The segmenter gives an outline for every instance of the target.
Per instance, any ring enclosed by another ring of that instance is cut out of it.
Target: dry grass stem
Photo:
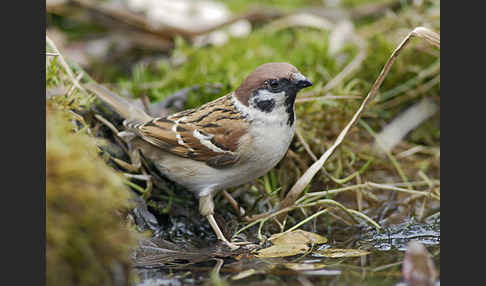
[[[413,195],[419,195],[433,198],[440,201],[440,197],[435,194],[429,192],[413,190],[396,187],[391,185],[381,184],[371,182],[367,182],[366,185],[369,187],[376,188],[384,190],[389,190],[394,191],[401,192]]]

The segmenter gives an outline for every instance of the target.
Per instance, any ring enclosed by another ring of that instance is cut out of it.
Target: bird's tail
[[[95,94],[95,95],[108,104],[118,113],[125,119],[129,121],[140,121],[144,122],[148,121],[153,118],[150,116],[141,109],[135,105],[130,103],[130,102],[104,87],[96,83],[89,83],[84,86],[89,90]]]

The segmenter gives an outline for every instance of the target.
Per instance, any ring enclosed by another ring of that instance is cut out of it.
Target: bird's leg
[[[233,250],[235,250],[239,248],[239,246],[228,241],[223,234],[215,220],[213,215],[211,214],[212,215],[207,215],[206,217],[217,236],[219,240],[220,240]]]
[[[200,213],[207,218],[213,230],[217,236],[218,239],[220,240],[233,250],[237,249],[240,247],[230,242],[226,239],[214,218],[213,213],[214,215],[214,204],[212,196],[212,194],[208,194],[210,195],[201,196],[199,199],[199,205]]]

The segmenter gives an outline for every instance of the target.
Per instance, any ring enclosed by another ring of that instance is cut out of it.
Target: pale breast
[[[255,165],[259,166],[257,169],[258,176],[260,176],[267,172],[272,168],[285,156],[295,132],[295,125],[290,127],[284,123],[280,124],[272,124],[252,126],[251,133],[253,137],[253,141],[251,153],[253,157],[252,160],[257,163]]]

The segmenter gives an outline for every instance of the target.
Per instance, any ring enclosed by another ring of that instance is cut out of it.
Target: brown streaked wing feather
[[[230,166],[237,162],[238,157],[234,152],[239,148],[239,139],[246,133],[249,123],[244,120],[244,116],[236,110],[231,101],[231,95],[227,95],[204,105],[196,109],[183,111],[170,116],[166,118],[158,118],[144,124],[138,128],[138,134],[145,140],[166,151],[179,156],[205,162],[210,166],[217,168],[222,168]],[[210,143],[214,149],[209,148],[200,142],[202,140],[193,136],[195,129],[204,136],[212,136]],[[172,131],[177,124],[176,132]]]

